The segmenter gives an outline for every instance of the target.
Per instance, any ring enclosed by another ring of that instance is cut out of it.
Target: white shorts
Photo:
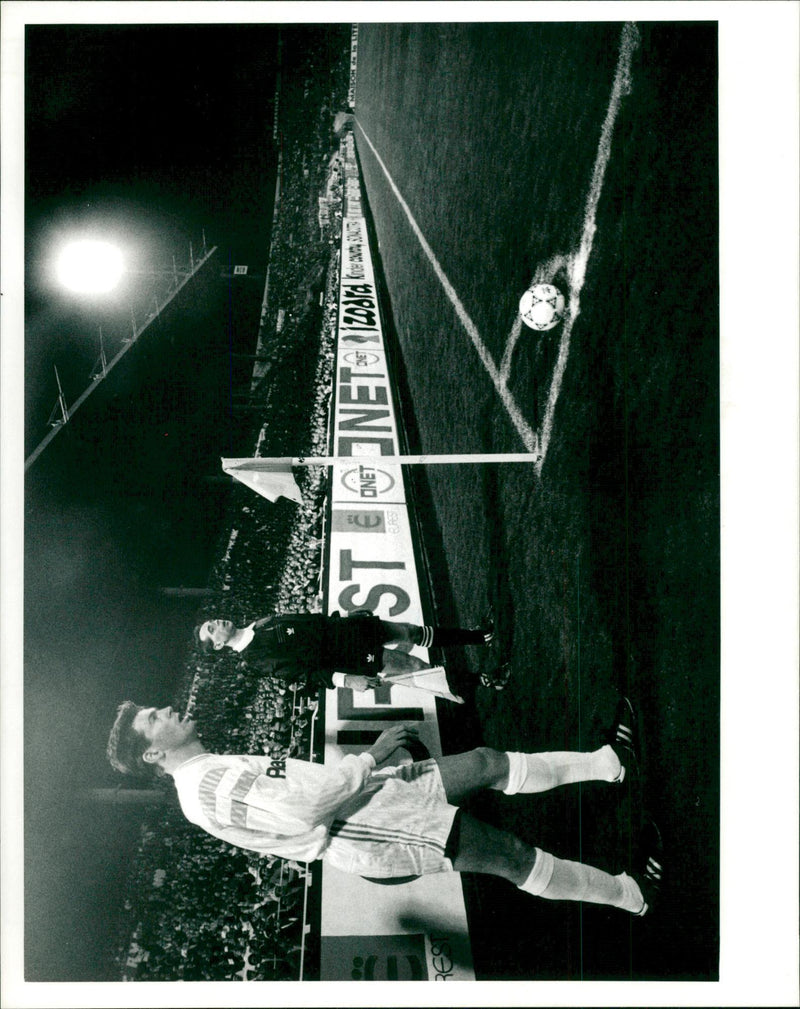
[[[344,872],[375,878],[387,878],[452,871],[452,862],[444,853],[458,808],[448,803],[438,766],[433,758],[423,761],[376,771],[371,777],[366,789],[339,810],[329,832],[329,845],[322,856],[322,860]]]

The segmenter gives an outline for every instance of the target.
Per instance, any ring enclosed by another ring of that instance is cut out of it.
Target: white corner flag
[[[255,458],[238,458],[226,459],[222,458],[222,470],[272,502],[282,496],[302,505],[302,495],[293,475],[290,463],[271,463]]]
[[[302,496],[292,474],[292,467],[323,466],[329,467],[339,462],[364,462],[374,465],[377,458],[384,464],[417,464],[490,463],[523,462],[529,464],[540,460],[541,456],[534,453],[497,453],[470,455],[421,455],[321,457],[256,457],[221,459],[224,471],[271,501],[283,496],[302,505]]]
[[[388,685],[420,690],[462,705],[465,701],[458,695],[452,693],[449,689],[445,668],[441,666],[431,666],[418,670],[409,670],[404,672],[399,670],[384,671],[378,674],[381,680]]]

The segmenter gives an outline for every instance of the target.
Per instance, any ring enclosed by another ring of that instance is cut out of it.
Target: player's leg
[[[504,878],[525,892],[551,900],[574,900],[608,905],[639,914],[646,910],[645,900],[636,881],[626,873],[614,875],[586,864],[557,858],[550,853],[531,846],[515,836],[477,820],[462,812],[459,816],[453,866],[455,870],[491,874]]]
[[[399,677],[398,682],[402,681],[403,674],[413,673],[432,668],[431,665],[410,652],[413,642],[409,640],[396,642],[392,647],[382,647],[382,673],[388,683]],[[481,677],[481,683],[485,686],[491,686],[496,690],[502,690],[510,675],[510,665],[507,663],[491,672],[484,673]],[[413,625],[409,625],[413,629]]]
[[[489,644],[493,639],[493,629],[488,627],[477,629],[456,628],[427,625],[421,626],[408,623],[381,620],[381,624],[385,637],[385,643],[390,644],[406,642],[426,648]]]
[[[420,671],[431,666],[417,656],[410,653],[401,646],[392,648],[384,647],[382,651],[383,664],[381,672],[391,681],[392,675]]]
[[[502,791],[506,794],[535,793],[549,790],[562,785],[593,780],[611,782],[620,781],[624,775],[619,758],[610,744],[590,752],[559,751],[531,754],[512,752],[507,753],[482,746],[465,753],[436,758],[448,800],[452,804],[457,804],[477,790],[487,788]]]
[[[464,753],[435,757],[448,801],[452,805],[457,805],[476,791],[488,788],[502,788],[507,784],[509,765],[507,754],[487,747],[480,747]]]
[[[555,751],[538,753],[502,752],[483,747],[461,754],[437,759],[449,801],[455,805],[477,789],[488,788],[502,791],[506,794],[536,793],[573,783],[596,781],[620,783],[625,779],[626,765],[637,766],[638,730],[635,712],[629,698],[623,697],[619,701],[612,724],[605,734],[606,743],[593,751]]]

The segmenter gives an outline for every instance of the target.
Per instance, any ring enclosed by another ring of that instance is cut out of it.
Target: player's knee
[[[507,761],[505,755],[501,752],[488,747],[479,747],[471,751],[475,762],[475,771],[481,782],[487,787],[492,785],[500,778],[507,774]]]
[[[526,879],[530,873],[536,857],[535,849],[514,835],[509,834],[505,855],[509,870],[507,878],[518,885]]]
[[[423,640],[423,629],[421,626],[410,624],[404,624],[405,634],[404,640],[408,641],[416,645],[421,645]]]
[[[491,867],[491,871],[517,885],[525,880],[530,873],[536,857],[534,849],[516,836],[505,831],[500,831],[493,850],[487,857]]]
[[[384,635],[384,640],[394,643],[399,642],[410,642],[414,644],[420,644],[422,637],[422,628],[415,625],[403,622],[381,620],[381,623]]]

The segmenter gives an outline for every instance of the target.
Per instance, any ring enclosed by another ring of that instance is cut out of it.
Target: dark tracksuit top
[[[240,653],[248,668],[262,675],[270,675],[290,683],[305,679],[309,686],[332,689],[332,676],[335,671],[360,675],[375,675],[382,667],[383,634],[380,619],[370,614],[355,614],[343,619],[336,613],[330,616],[319,614],[285,614],[264,618],[255,622],[253,640]]]

